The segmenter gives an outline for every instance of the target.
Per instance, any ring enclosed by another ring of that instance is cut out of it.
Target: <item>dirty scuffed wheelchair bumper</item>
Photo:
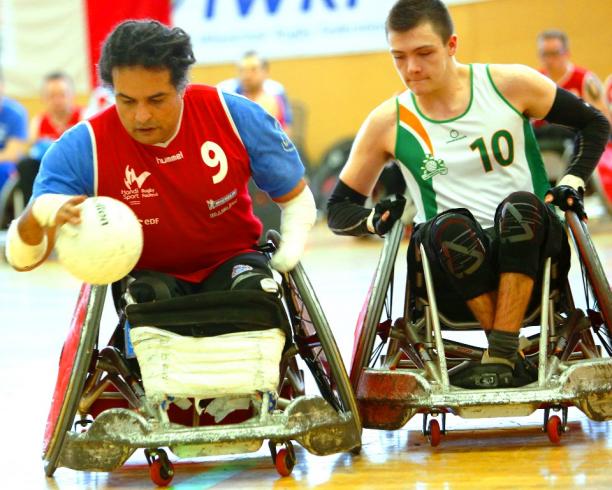
[[[469,390],[451,387],[447,391],[427,380],[422,370],[395,370],[365,369],[361,374],[356,395],[364,428],[394,430],[402,427],[418,412],[450,412],[465,418],[512,416],[526,416],[541,408],[557,406],[576,406],[594,421],[612,420],[612,359],[595,359],[561,365],[557,376],[552,376],[544,386],[539,386],[535,383],[521,388],[481,390]]]
[[[161,424],[147,419],[134,411],[123,409],[110,409],[99,415],[91,425],[88,431],[80,434],[68,432],[61,452],[58,466],[87,471],[110,471],[121,466],[137,448],[153,448],[168,446],[178,457],[190,457],[257,451],[266,439],[281,442],[294,439],[315,455],[325,455],[350,450],[360,445],[360,432],[355,430],[355,423],[351,413],[337,413],[323,398],[303,396],[292,401],[283,412],[273,412],[262,417],[257,416],[243,423],[219,426],[189,427],[171,423]]]

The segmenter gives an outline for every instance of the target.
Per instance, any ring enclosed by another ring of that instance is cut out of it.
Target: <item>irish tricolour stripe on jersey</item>
[[[437,214],[437,208],[435,192],[433,185],[432,178],[438,174],[442,175],[446,174],[448,170],[443,160],[436,158],[433,146],[430,138],[422,123],[414,113],[398,102],[397,106],[398,118],[398,132],[395,153],[397,158],[410,173],[419,187],[427,220]]]

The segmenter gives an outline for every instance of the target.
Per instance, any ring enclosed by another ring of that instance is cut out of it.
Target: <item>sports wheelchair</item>
[[[351,386],[338,349],[329,326],[302,265],[298,265],[291,273],[283,274],[281,284],[284,308],[293,338],[286,344],[281,357],[279,383],[276,393],[259,393],[260,407],[253,402],[249,408],[233,412],[219,425],[215,425],[208,413],[196,409],[197,400],[184,410],[173,402],[164,407],[148,400],[136,358],[130,358],[129,343],[125,341],[126,323],[147,325],[156,324],[153,317],[160,315],[171,323],[174,315],[181,315],[180,307],[164,314],[159,312],[159,304],[184,303],[186,297],[148,303],[129,304],[119,312],[119,322],[107,346],[99,343],[100,324],[107,286],[82,285],[68,335],[60,357],[58,376],[44,436],[43,459],[47,476],[52,476],[57,467],[89,471],[111,471],[119,467],[139,448],[144,448],[153,482],[161,486],[168,485],[174,476],[173,465],[163,447],[168,447],[178,458],[255,452],[268,440],[273,463],[281,476],[289,476],[297,460],[291,441],[295,440],[313,454],[324,455],[351,450],[358,451],[361,443],[361,423]],[[281,239],[277,232],[269,232],[262,250],[269,257]],[[314,383],[308,383],[297,357],[302,359],[314,378]],[[311,384],[318,386],[319,393],[313,396],[305,393]]]
[[[449,384],[449,374],[482,357],[485,349],[450,339],[449,330],[480,329],[474,318],[457,320],[444,315],[437,303],[428,261],[422,244],[420,250],[421,266],[415,277],[427,294],[416,296],[407,279],[402,318],[392,319],[395,262],[403,232],[403,225],[398,221],[386,237],[373,280],[357,322],[350,374],[364,428],[399,429],[418,413],[423,414],[423,432],[433,446],[437,446],[446,432],[446,413],[468,418],[483,418],[505,416],[526,416],[538,409],[544,409],[544,430],[552,443],[558,443],[567,425],[568,407],[575,406],[595,421],[612,420],[612,296],[609,285],[585,226],[571,210],[565,214],[567,232],[574,242],[583,282],[586,307],[578,308],[568,280],[558,281],[559,287],[551,287],[555,269],[547,259],[542,279],[540,304],[527,314],[523,326],[539,326],[539,334],[521,338],[521,350],[537,372],[537,381],[519,388],[491,389],[462,389]],[[551,411],[561,412],[561,416],[551,415]]]

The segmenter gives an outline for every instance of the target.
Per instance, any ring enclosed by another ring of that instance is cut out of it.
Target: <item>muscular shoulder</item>
[[[340,177],[345,184],[363,195],[370,194],[383,167],[389,159],[394,158],[394,152],[396,132],[396,102],[394,97],[384,102],[373,110],[363,123],[354,141],[348,161],[341,173]]]
[[[375,108],[367,117],[363,124],[359,135],[372,141],[376,141],[384,145],[384,149],[391,154],[393,150],[393,146],[395,138],[397,115],[396,99],[394,97],[387,100]],[[391,145],[387,144],[391,141]]]
[[[536,70],[524,65],[516,64],[494,64],[489,67],[492,80],[496,87],[505,99],[520,112],[526,115],[537,119],[542,118],[547,114],[554,100],[556,89],[555,83]]]

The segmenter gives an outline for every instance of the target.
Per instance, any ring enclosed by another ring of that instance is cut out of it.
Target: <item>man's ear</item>
[[[457,35],[456,34],[452,34],[447,44],[450,56],[454,56],[456,52],[458,43]]]

